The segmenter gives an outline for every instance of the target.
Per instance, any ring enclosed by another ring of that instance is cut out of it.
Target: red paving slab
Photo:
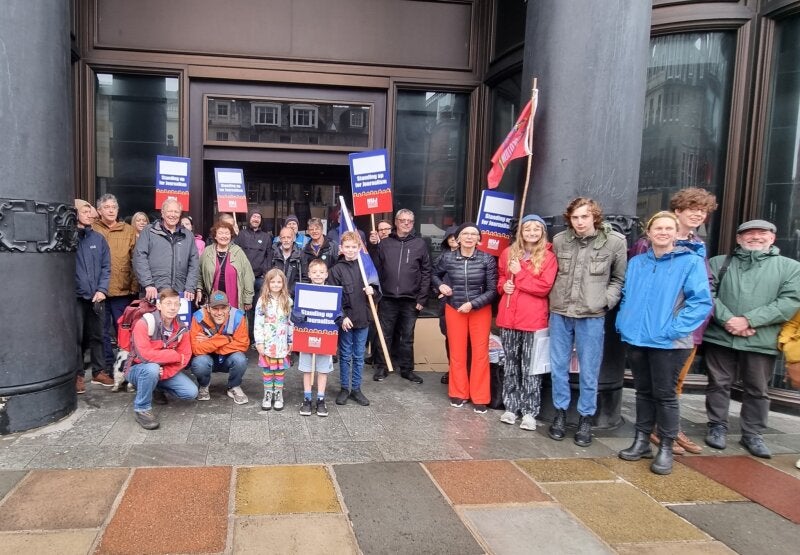
[[[681,462],[748,498],[799,525],[800,523],[800,480],[747,456],[736,456],[726,457],[709,456],[705,457],[684,457]]]
[[[424,465],[452,502],[457,505],[469,504],[521,503],[551,501],[550,497],[509,461],[497,460],[495,461],[454,461],[428,462]]]
[[[20,484],[16,490],[5,502],[0,510],[0,530],[48,530],[94,528],[100,527],[105,520],[122,486],[130,471],[126,468],[107,469],[32,471]]]
[[[231,467],[208,467],[204,468],[146,468],[136,470],[117,510],[104,535],[97,553],[110,554],[135,554],[198,553],[221,552],[226,547],[228,505],[231,473]]]

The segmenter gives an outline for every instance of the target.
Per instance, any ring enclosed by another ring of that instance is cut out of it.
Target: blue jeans
[[[550,350],[552,393],[554,408],[567,411],[570,403],[571,395],[569,380],[569,369],[573,345],[575,344],[580,371],[579,376],[580,393],[577,408],[580,416],[591,416],[595,414],[597,402],[597,387],[599,372],[603,357],[605,317],[573,318],[551,313],[549,322],[550,336]]]
[[[198,390],[191,378],[181,372],[165,380],[159,380],[160,365],[156,363],[140,363],[132,366],[126,379],[136,387],[136,393],[134,401],[134,410],[138,412],[147,411],[152,408],[152,392],[157,388],[182,400],[194,400],[197,396]]]
[[[362,328],[354,328],[349,331],[340,331],[339,335],[340,367],[340,381],[342,389],[353,390],[358,390],[361,386],[363,366],[364,366],[364,356],[369,327]]]
[[[196,377],[199,386],[204,387],[208,386],[211,380],[211,376],[212,372],[223,372],[229,374],[227,388],[231,388],[240,386],[248,363],[245,353],[241,352],[235,352],[228,355],[197,355],[192,358],[191,367],[191,371]]]

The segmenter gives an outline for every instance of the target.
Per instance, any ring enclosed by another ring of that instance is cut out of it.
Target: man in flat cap
[[[773,223],[763,220],[749,220],[737,228],[737,246],[731,255],[716,256],[710,260],[715,289],[714,314],[704,335],[705,357],[708,373],[708,385],[706,391],[706,405],[708,428],[705,442],[715,449],[725,449],[731,386],[738,377],[742,380],[743,391],[740,421],[742,435],[740,442],[752,455],[763,458],[772,457],[761,435],[767,427],[769,405],[768,386],[773,370],[777,353],[777,337],[782,324],[791,318],[800,308],[800,262],[780,255],[774,244],[777,230]]]

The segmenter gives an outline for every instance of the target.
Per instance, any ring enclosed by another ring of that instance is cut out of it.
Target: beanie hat
[[[290,215],[286,217],[284,225],[288,224],[291,221],[293,221],[298,224],[298,228],[299,226],[299,222],[298,218],[294,215]]]
[[[479,242],[481,238],[481,234],[480,230],[477,225],[473,222],[467,222],[463,223],[455,230],[455,235],[457,239],[461,233],[466,229],[472,227],[470,228],[475,228],[478,232]]]
[[[533,221],[538,222],[547,230],[547,225],[543,219],[539,216],[535,214],[528,214],[523,217],[520,223],[520,227],[527,222]]]

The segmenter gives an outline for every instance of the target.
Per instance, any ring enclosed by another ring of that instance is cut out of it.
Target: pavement
[[[0,554],[300,553],[307,552],[383,554],[650,553],[796,553],[800,530],[800,472],[794,465],[800,451],[800,417],[772,412],[766,440],[774,455],[771,460],[753,459],[738,444],[738,436],[731,433],[726,451],[705,448],[702,455],[678,457],[672,476],[656,476],[648,470],[648,461],[624,462],[615,453],[631,443],[634,399],[631,389],[623,392],[624,425],[614,430],[596,430],[593,444],[587,448],[548,439],[543,421],[535,432],[501,423],[499,410],[477,415],[469,407],[451,408],[438,372],[422,372],[425,382],[418,386],[394,374],[380,384],[371,380],[370,368],[362,389],[372,403],[367,407],[333,404],[339,379],[332,373],[329,390],[329,418],[299,416],[302,377],[294,370],[287,374],[285,410],[261,411],[259,370],[251,363],[243,387],[251,402],[237,407],[225,394],[225,375],[213,375],[210,402],[171,402],[155,408],[162,428],[146,432],[133,421],[131,393],[114,393],[101,386],[88,385],[73,416],[36,430],[0,438]],[[700,444],[705,430],[704,396],[689,393],[682,398],[682,427]],[[739,403],[731,402],[731,430],[738,430]]]

